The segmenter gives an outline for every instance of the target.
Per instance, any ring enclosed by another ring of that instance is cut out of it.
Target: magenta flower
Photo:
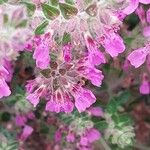
[[[143,35],[146,37],[150,37],[150,26],[145,26],[147,27],[144,27],[143,31]]]
[[[11,92],[7,84],[3,78],[0,78],[0,98],[5,97],[3,96],[8,96],[12,93]]]
[[[142,65],[145,61],[147,56],[149,53],[148,47],[144,47],[140,48],[136,50],[133,51],[127,58],[134,67],[137,68]]]
[[[47,34],[39,36],[35,36],[34,40],[35,48],[33,56],[34,59],[36,59],[36,63],[37,67],[39,67],[41,69],[45,69],[49,66],[50,60],[49,52],[50,52],[51,37],[50,33],[47,33]]]
[[[46,106],[46,110],[49,111],[55,112],[58,113],[62,111],[66,113],[69,113],[73,111],[74,105],[71,101],[71,99],[67,93],[56,93],[56,95],[52,96],[49,102],[47,102]],[[64,101],[61,103],[61,102],[63,99]]]
[[[142,82],[139,89],[141,94],[150,94],[150,82],[149,82],[147,73],[143,73],[142,80]]]
[[[96,102],[96,98],[93,93],[89,90],[81,87],[74,87],[74,89],[72,90],[75,101],[75,105],[80,113],[81,112],[82,112],[86,110],[86,108],[89,108],[92,104]]]
[[[148,4],[150,4],[150,0],[130,0],[129,5],[123,10],[123,14],[124,12],[127,16],[128,15],[132,13],[136,10],[139,5],[139,3]]]
[[[71,44],[67,44],[63,46],[63,57],[65,62],[70,62],[72,58],[71,50],[72,48]]]
[[[61,131],[58,129],[55,133],[55,142],[60,142],[61,141],[62,135]]]
[[[85,134],[81,136],[80,143],[82,146],[87,146],[95,141],[100,139],[101,135],[99,131],[93,128],[89,129],[84,133]]]
[[[26,124],[27,120],[27,118],[23,115],[17,115],[15,118],[15,122],[17,126],[24,126]]]
[[[148,9],[146,13],[146,18],[148,23],[150,23],[150,9]]]
[[[26,86],[27,92],[27,99],[36,107],[40,100],[40,98],[44,98],[47,100],[46,109],[47,111],[58,112],[56,113],[63,112],[68,113],[72,112],[75,105],[79,112],[85,111],[89,107],[97,100],[93,93],[89,90],[82,87],[85,83],[84,79],[90,80],[93,85],[100,86],[104,77],[101,71],[95,68],[95,64],[91,61],[91,52],[84,51],[79,53],[76,53],[76,47],[66,43],[62,50],[52,51],[55,56],[51,62],[47,61],[42,63],[48,65],[44,65],[47,69],[40,71],[36,79],[30,80]],[[47,54],[41,51],[35,57],[37,62],[42,61],[46,60],[42,58],[49,58],[49,51]],[[42,38],[37,38],[36,40],[39,45],[37,43],[37,47],[41,44]],[[46,52],[50,46],[46,43],[42,44],[46,44]],[[100,61],[101,63],[105,61],[103,55]],[[47,33],[46,35],[42,35],[42,37],[48,37]],[[73,53],[74,57],[71,56],[71,53]],[[46,63],[49,62],[49,65]]]
[[[67,142],[72,143],[75,141],[75,137],[74,133],[69,133],[66,137]]]
[[[23,129],[23,131],[20,137],[21,142],[22,141],[25,141],[32,133],[33,132],[33,128],[31,126],[27,125],[25,125]]]
[[[141,85],[140,84],[140,89],[139,89],[141,94],[150,94],[150,82],[146,81],[143,81]]]
[[[99,65],[103,63],[107,63],[106,62],[104,55],[98,48],[95,41],[89,36],[87,34],[85,37],[85,42],[88,49],[90,62],[92,65]]]
[[[4,67],[0,66],[0,98],[5,97],[3,96],[8,96],[12,93],[11,92],[5,80],[7,76],[9,73],[8,72]]]
[[[98,117],[102,117],[104,113],[103,114],[102,108],[101,108],[97,106],[98,107],[91,107],[88,109],[87,110],[87,111],[90,115]]]
[[[117,56],[121,53],[125,51],[125,46],[123,41],[121,37],[115,33],[111,33],[107,35],[103,41],[102,45],[104,46],[106,52],[112,56],[112,57],[116,57]]]

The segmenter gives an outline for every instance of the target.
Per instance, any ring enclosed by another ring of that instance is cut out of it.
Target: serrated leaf
[[[129,125],[132,123],[130,116],[126,114],[116,114],[112,116],[112,118],[114,121],[117,127],[121,127]]]
[[[59,3],[59,6],[62,14],[65,19],[69,19],[74,16],[78,13],[78,9],[75,7],[69,4],[65,3]]]
[[[101,121],[96,121],[96,122],[92,120],[94,123],[94,127],[99,130],[104,130],[108,128],[108,124],[105,120]]]
[[[44,14],[47,19],[53,20],[57,18],[60,14],[60,11],[56,8],[47,4],[42,4],[41,7],[42,5],[42,9]]]
[[[33,3],[23,2],[23,4],[25,4],[27,8],[28,15],[31,16],[33,15],[36,9],[36,7]]]
[[[42,34],[43,34],[45,29],[49,23],[47,22],[49,21],[45,21],[36,28],[34,33],[37,35]]]
[[[106,111],[111,114],[115,113],[116,111],[117,113],[117,109],[118,105],[117,102],[117,98],[115,97],[111,99],[107,106]]]

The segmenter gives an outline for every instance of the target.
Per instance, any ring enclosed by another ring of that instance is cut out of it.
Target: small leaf
[[[16,26],[17,29],[19,26],[19,28],[24,27],[27,25],[27,20],[25,19],[23,20],[17,25]]]
[[[72,0],[65,0],[66,3],[73,5],[74,3],[74,1]]]
[[[65,3],[59,3],[59,6],[62,14],[65,19],[69,19],[73,16],[74,16],[78,13],[78,9],[75,7],[69,4]]]
[[[37,35],[45,33],[44,32],[44,30],[47,26],[49,24],[48,21],[45,20],[42,24],[40,24],[35,30],[35,34]]]
[[[119,95],[118,100],[117,104],[118,102],[118,105],[122,105],[126,103],[129,99],[131,95],[129,91],[124,91],[126,92],[123,92]]]
[[[57,18],[60,14],[60,11],[56,8],[47,4],[42,4],[42,9],[44,14],[47,19],[53,20]]]
[[[106,111],[111,114],[115,113],[116,112],[117,112],[118,105],[117,104],[117,98],[115,97],[111,99],[107,106]]]
[[[33,15],[36,9],[36,6],[34,4],[26,2],[23,2],[23,4],[25,4],[27,8],[28,15],[31,16]]]
[[[71,35],[70,34],[65,32],[63,36],[63,38],[62,43],[65,44],[69,43],[71,40]]]
[[[53,6],[57,6],[59,2],[59,0],[50,0],[51,5]]]

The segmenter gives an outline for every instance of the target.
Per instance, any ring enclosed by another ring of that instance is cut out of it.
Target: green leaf
[[[129,115],[125,114],[116,114],[112,116],[112,118],[114,121],[117,127],[121,127],[122,128],[124,126],[131,125],[132,121]]]
[[[1,116],[1,120],[5,122],[8,122],[10,120],[11,116],[9,112],[3,112]]]
[[[115,113],[116,112],[117,112],[118,105],[117,102],[117,98],[115,97],[111,99],[107,106],[106,111],[111,114]]]
[[[126,37],[125,39],[124,37],[124,42],[128,45],[130,45],[134,39],[135,38],[130,37]]]
[[[45,21],[36,28],[34,33],[37,35],[42,34],[43,34],[45,29],[49,23],[46,19]]]
[[[20,27],[18,28],[22,27],[25,27],[27,24],[27,20],[25,19],[21,21],[16,27],[16,28]]]
[[[74,16],[78,13],[78,9],[75,7],[69,4],[65,3],[59,3],[59,6],[62,14],[65,19],[69,19],[73,16]]]
[[[97,117],[96,119],[93,120],[92,118],[93,123],[94,121],[94,127],[98,129],[99,130],[104,130],[108,128],[108,123],[104,120],[100,121],[102,120],[98,120]],[[97,119],[97,121],[95,120]]]
[[[121,93],[118,98],[118,103],[117,101],[118,105],[122,105],[126,103],[129,99],[131,95],[129,91],[124,91],[126,92]]]
[[[65,44],[69,43],[71,40],[71,35],[70,34],[65,32],[63,36],[62,43]]]
[[[57,6],[59,2],[59,0],[50,0],[51,5],[53,6]]]
[[[44,14],[47,19],[53,20],[57,18],[60,14],[60,11],[56,8],[47,4],[42,4],[42,9]]]
[[[6,3],[8,0],[0,0],[0,4]]]
[[[36,9],[36,7],[33,3],[23,2],[23,4],[25,4],[27,8],[28,15],[31,16],[33,15]]]
[[[74,3],[74,1],[72,0],[65,0],[66,3],[73,5]]]

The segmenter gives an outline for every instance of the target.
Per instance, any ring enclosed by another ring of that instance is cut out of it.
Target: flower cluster
[[[123,90],[129,87],[137,79],[130,71],[130,69],[143,67],[140,77],[139,92],[144,95],[150,95],[150,80],[149,76],[150,72],[150,8],[149,9],[150,0],[57,0],[1,0],[0,3],[0,99],[10,96],[10,99],[15,99],[14,116],[16,126],[23,128],[23,132],[18,137],[19,141],[24,141],[34,132],[32,121],[36,119],[36,111],[43,111],[44,119],[49,117],[49,115],[57,113],[56,118],[63,112],[67,117],[74,117],[69,125],[59,124],[56,130],[54,142],[60,146],[63,138],[70,144],[74,143],[74,147],[80,150],[89,150],[93,148],[92,143],[99,139],[102,135],[96,128],[91,118],[83,118],[72,114],[77,111],[80,114],[97,117],[101,117],[102,121],[106,120],[109,129],[105,130],[106,134],[106,140],[112,138],[111,143],[116,144],[123,148],[127,145],[131,144],[134,137],[133,127],[129,125],[127,126],[116,125],[115,116],[123,117],[117,114],[118,108],[121,102],[117,102],[116,97],[113,99],[113,93],[117,94],[119,89]],[[103,99],[112,99],[113,102],[108,103],[108,108],[103,112],[101,108],[97,107],[97,100],[101,94]],[[139,21],[138,27],[131,31],[127,22],[133,15]],[[114,75],[108,77],[106,73],[110,72],[120,71],[116,84]],[[30,67],[30,62],[24,62],[24,55],[30,56],[32,64]],[[127,75],[128,79],[124,85],[120,85],[121,80]],[[26,77],[26,72],[30,72],[31,68],[31,77]],[[107,92],[100,93],[105,87]],[[18,79],[26,78],[20,83]],[[22,90],[21,92],[16,88],[18,87]],[[113,79],[113,85],[110,83]],[[103,84],[104,82],[104,87],[100,88]],[[129,141],[125,141],[127,137]],[[122,60],[124,63],[122,67]],[[122,76],[123,72],[125,76]]]
[[[26,49],[29,51],[34,51],[33,57],[36,61],[37,73],[37,77],[29,82],[26,86],[27,92],[27,98],[35,107],[39,102],[41,97],[47,100],[46,109],[47,111],[60,112],[62,111],[67,113],[72,112],[75,105],[79,112],[85,111],[89,107],[96,101],[96,97],[94,95],[90,90],[85,87],[86,80],[90,80],[92,84],[99,87],[102,83],[104,77],[98,66],[107,62],[105,56],[107,52],[111,57],[116,57],[125,50],[125,46],[122,39],[118,33],[119,27],[121,24],[121,22],[117,15],[115,11],[110,11],[109,5],[105,5],[100,3],[91,2],[88,7],[86,3],[82,4],[81,1],[75,1],[75,7],[65,3],[66,2],[60,2],[60,8],[62,4],[67,9],[77,11],[76,14],[71,14],[71,12],[68,12],[70,16],[65,15],[61,16],[54,16],[57,18],[49,18],[54,20],[49,23],[48,27],[45,29],[45,33],[40,35],[36,35],[30,38],[26,45]],[[50,8],[50,6],[45,3],[35,2],[37,5],[37,10],[40,14],[32,19],[39,18],[40,21],[42,10],[47,18],[52,16],[48,15],[45,8]]]

